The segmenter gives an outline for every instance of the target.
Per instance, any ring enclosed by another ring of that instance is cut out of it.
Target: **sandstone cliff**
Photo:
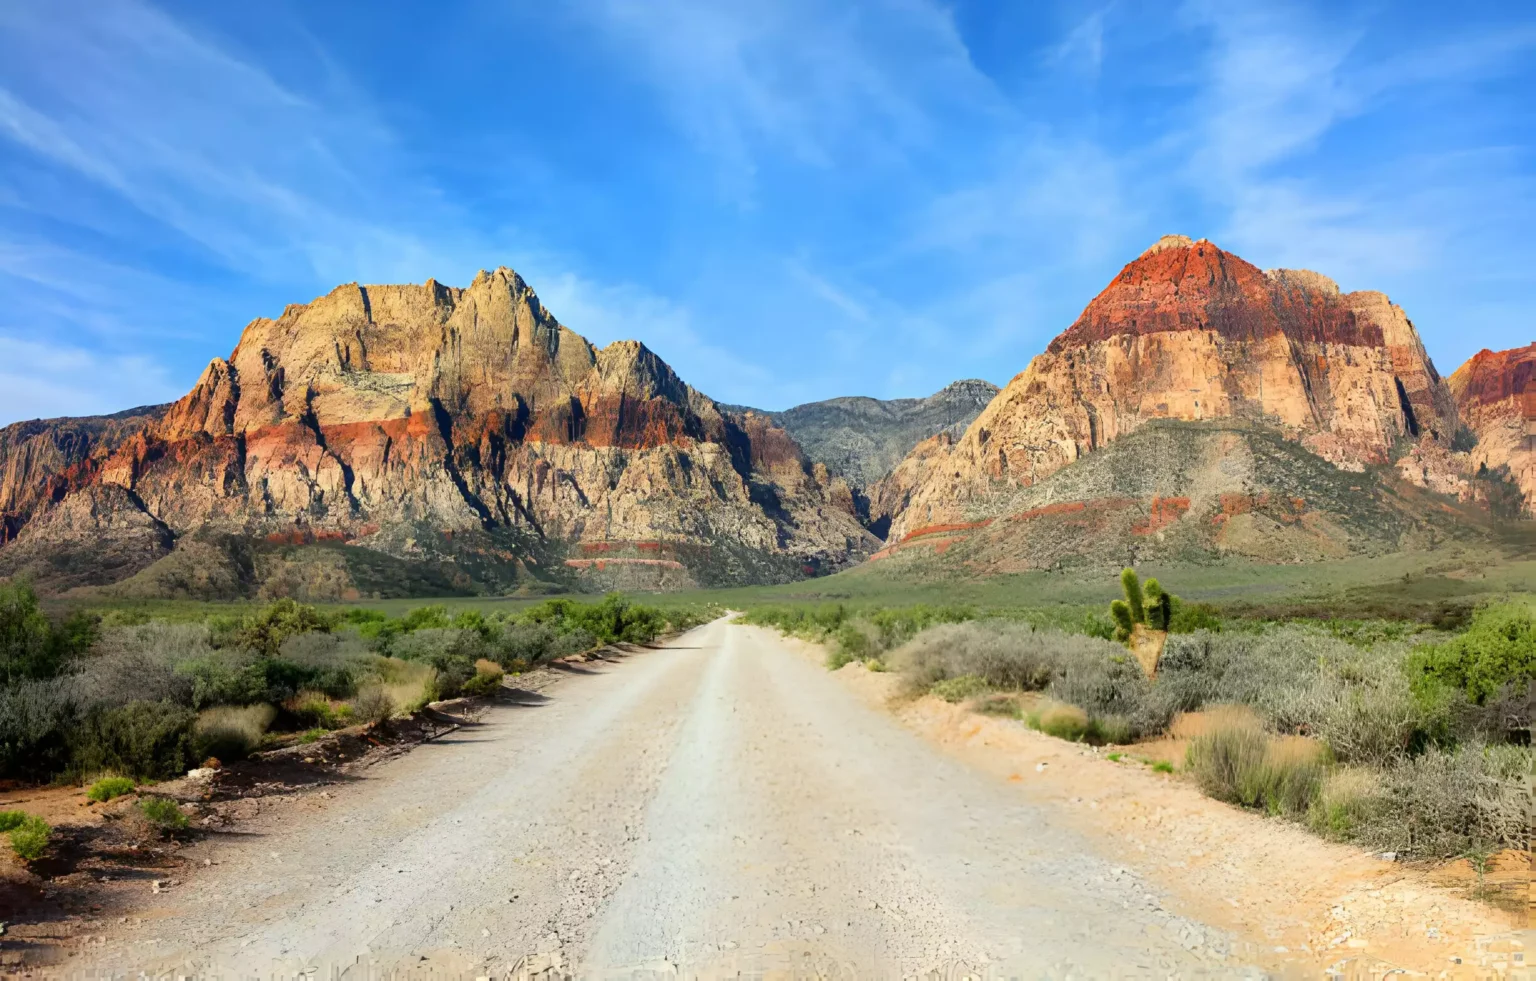
[[[1447,442],[1457,427],[1454,404],[1407,317],[1381,293],[1342,293],[1330,279],[1308,271],[1274,270],[1267,273],[1205,241],[1169,235],[1124,268],[1073,324],[1001,392],[951,447],[936,439],[917,448],[881,489],[881,497],[900,509],[890,529],[894,541],[925,527],[974,521],[997,513],[1014,494],[1156,419],[1238,425],[1278,432],[1322,459],[1349,471],[1393,460],[1400,449],[1418,441]]]
[[[1507,466],[1509,476],[1519,488],[1528,512],[1536,512],[1536,342],[1521,348],[1497,352],[1482,350],[1449,376],[1449,387],[1455,398],[1463,421],[1477,438],[1469,453],[1472,466],[1479,469],[1496,470]]]
[[[322,298],[249,323],[231,357],[211,362],[189,394],[138,424],[60,458],[76,469],[63,494],[36,489],[44,468],[15,467],[0,475],[14,502],[13,557],[87,543],[129,528],[156,528],[162,540],[215,533],[297,543],[332,540],[408,558],[452,563],[464,552],[455,535],[522,574],[575,576],[630,563],[676,574],[685,564],[653,555],[672,545],[692,546],[692,581],[779,579],[847,564],[877,544],[858,523],[845,487],[808,462],[788,434],[762,417],[725,414],[640,343],[625,340],[599,350],[556,321],[517,274],[501,268],[460,289],[429,281],[423,286],[341,286]]]
[[[90,482],[95,475],[95,465],[162,412],[165,406],[148,406],[129,410],[109,416],[37,420],[15,423],[0,430],[0,546],[11,540],[34,513],[62,499],[68,492]]]

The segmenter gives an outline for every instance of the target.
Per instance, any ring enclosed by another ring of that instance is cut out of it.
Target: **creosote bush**
[[[171,831],[183,829],[188,826],[188,818],[175,801],[169,798],[157,796],[149,796],[140,800],[139,809],[147,821],[162,830]]]
[[[89,800],[100,802],[107,802],[116,798],[133,792],[137,785],[133,779],[125,777],[105,777],[94,782],[87,791],[86,795]]]
[[[52,828],[41,818],[13,810],[0,812],[0,832],[8,835],[13,852],[24,861],[34,861],[42,857],[51,838]]]
[[[1485,607],[1475,612],[1470,627],[1463,634],[1441,644],[1421,646],[1413,652],[1408,667],[1416,693],[1432,698],[1436,688],[1444,687],[1463,693],[1467,699],[1480,706],[1509,687],[1526,688],[1536,679],[1536,612],[1524,605],[1505,604]]]

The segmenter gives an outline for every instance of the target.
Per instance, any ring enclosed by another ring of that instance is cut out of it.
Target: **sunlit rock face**
[[[1449,387],[1455,398],[1462,420],[1475,436],[1476,442],[1469,452],[1473,467],[1495,468],[1506,466],[1525,497],[1527,508],[1536,511],[1536,342],[1521,348],[1495,352],[1485,349],[1472,357],[1449,377]]]
[[[1405,313],[1377,292],[1342,293],[1328,277],[1305,270],[1262,270],[1206,241],[1169,235],[1128,265],[1023,372],[1013,379],[952,446],[937,438],[918,447],[878,492],[897,509],[891,531],[895,538],[925,526],[967,520],[1001,491],[1030,485],[1155,419],[1253,424],[1279,431],[1324,459],[1348,470],[1391,461],[1412,443],[1449,441],[1457,426],[1454,403]],[[1456,477],[1429,464],[1419,483]]]
[[[308,304],[290,306],[277,318],[251,321],[231,356],[211,362],[189,394],[168,406],[110,425],[69,420],[38,424],[27,438],[0,432],[0,500],[7,541],[92,534],[92,519],[105,535],[128,509],[175,537],[205,528],[251,536],[309,535],[389,549],[404,524],[446,533],[513,528],[548,542],[721,545],[779,557],[784,567],[826,569],[859,559],[879,544],[859,525],[844,487],[810,464],[785,432],[764,419],[724,413],[639,342],[623,341],[598,349],[556,321],[520,277],[506,268],[479,274],[467,289],[440,285],[342,286]]]

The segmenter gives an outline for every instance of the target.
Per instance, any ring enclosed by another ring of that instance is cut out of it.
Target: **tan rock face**
[[[278,319],[252,321],[229,359],[215,359],[188,395],[117,439],[101,439],[69,464],[86,473],[62,494],[37,490],[39,466],[9,466],[0,474],[22,538],[49,535],[58,523],[36,518],[42,498],[66,499],[74,486],[111,486],[177,536],[201,529],[267,536],[301,532],[386,547],[392,527],[416,523],[441,533],[509,528],[569,542],[711,542],[799,559],[815,568],[835,567],[868,553],[877,544],[858,524],[845,492],[811,467],[784,431],[762,419],[732,417],[680,380],[655,354],[633,340],[598,349],[556,321],[517,274],[499,268],[460,290],[430,281],[423,286],[343,286],[308,304],[289,306]],[[73,508],[72,529],[102,509]]]
[[[1470,453],[1473,467],[1486,466],[1491,469],[1508,465],[1512,477],[1523,492],[1528,510],[1536,510],[1536,342],[1525,347],[1498,352],[1482,350],[1450,375],[1449,387],[1455,398],[1462,419],[1478,438]]]
[[[1025,487],[1153,420],[1244,421],[1276,428],[1320,456],[1349,470],[1388,461],[1402,441],[1449,439],[1456,427],[1454,406],[1408,318],[1381,293],[1342,293],[1330,279],[1310,271],[1274,270],[1267,273],[1205,241],[1167,236],[1124,269],[1071,326],[1002,391],[948,452],[927,443],[914,452],[921,464],[898,467],[881,492],[908,500],[891,525],[893,536],[987,512],[987,500],[1012,488]]]

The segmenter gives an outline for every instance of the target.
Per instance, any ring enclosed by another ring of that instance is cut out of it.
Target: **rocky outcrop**
[[[931,442],[913,451],[923,461],[884,494],[905,500],[890,529],[895,540],[921,527],[968,521],[995,512],[999,501],[1155,420],[1249,425],[1278,432],[1330,463],[1350,471],[1391,461],[1415,441],[1447,442],[1456,430],[1455,406],[1405,313],[1379,292],[1342,293],[1332,281],[1312,271],[1262,270],[1210,243],[1170,235],[1125,267],[1079,318],[999,394],[950,448]]]
[[[969,379],[954,382],[926,398],[883,400],[865,397],[844,397],[802,404],[780,412],[764,413],[792,436],[810,460],[824,464],[830,473],[845,478],[851,487],[866,492],[885,476],[920,442],[943,432],[958,437],[1000,390],[984,380]]]
[[[0,429],[0,546],[11,540],[34,513],[62,499],[67,493],[92,481],[99,461],[163,412],[164,405],[132,409],[108,416],[25,421]]]
[[[1521,348],[1495,352],[1485,349],[1476,354],[1450,376],[1449,387],[1456,401],[1462,420],[1475,438],[1468,455],[1476,472],[1485,473],[1508,467],[1508,478],[1517,485],[1524,498],[1526,512],[1536,512],[1536,342]]]
[[[248,325],[230,358],[211,361],[191,392],[119,439],[102,439],[70,456],[79,475],[59,493],[27,490],[34,482],[18,467],[14,498],[24,503],[15,544],[43,543],[66,532],[51,513],[70,514],[69,533],[95,525],[109,535],[130,510],[176,538],[195,532],[347,542],[410,558],[460,537],[516,532],[520,539],[565,545],[681,542],[732,556],[729,566],[748,578],[781,577],[775,570],[830,569],[860,558],[876,545],[848,506],[845,489],[806,461],[786,432],[762,417],[732,415],[686,384],[655,354],[633,340],[599,349],[559,323],[515,272],[499,268],[460,290],[430,281],[421,286],[341,286],[325,296]],[[504,556],[526,566],[531,555]],[[698,569],[699,582],[716,578]]]

